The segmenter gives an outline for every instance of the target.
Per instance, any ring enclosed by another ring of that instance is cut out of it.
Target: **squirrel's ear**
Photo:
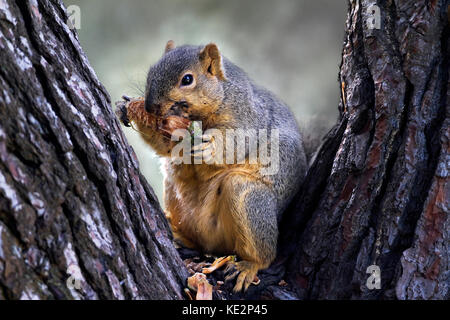
[[[165,48],[165,52],[163,53],[166,53],[176,48],[176,46],[173,40],[169,40],[166,45]]]
[[[218,48],[216,44],[210,43],[203,48],[200,53],[200,61],[205,71],[213,75],[222,80],[226,80],[225,73],[222,64],[222,58]]]

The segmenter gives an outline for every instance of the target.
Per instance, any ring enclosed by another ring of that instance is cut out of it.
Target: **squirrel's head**
[[[215,44],[211,43],[203,47],[187,46],[175,47],[173,41],[169,41],[166,46],[164,54],[158,62],[150,68],[148,75],[145,96],[145,108],[147,112],[162,116],[166,115],[175,107],[182,107],[184,113],[187,113],[192,120],[201,120],[206,118],[217,110],[222,102],[224,95],[222,83],[226,78],[222,62],[222,58],[218,48]]]

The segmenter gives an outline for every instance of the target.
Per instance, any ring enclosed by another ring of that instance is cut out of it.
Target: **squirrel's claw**
[[[236,263],[236,267],[239,273],[238,280],[237,278],[236,284],[233,290],[235,293],[239,292],[243,290],[244,292],[247,291],[248,287],[255,281],[258,270],[258,266],[254,263],[247,261],[241,261]]]
[[[204,142],[196,145],[192,148],[191,153],[194,158],[195,162],[200,162],[202,161],[206,163],[210,163],[214,160],[215,154],[215,148],[214,137],[210,135],[204,135],[201,137]]]
[[[232,261],[228,262],[224,270],[225,275],[226,275],[224,279],[226,283],[227,282],[230,281],[236,278],[240,271],[236,269],[236,263],[235,261]]]
[[[232,280],[236,278],[239,273],[238,269],[237,271],[236,269],[234,272],[226,276],[224,280],[225,280],[225,282],[231,281]]]

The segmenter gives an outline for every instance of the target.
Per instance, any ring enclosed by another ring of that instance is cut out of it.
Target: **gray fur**
[[[167,92],[176,85],[177,82],[180,75],[198,60],[198,55],[202,47],[185,45],[169,51],[154,65],[150,69],[148,73],[145,96],[146,106],[146,110],[149,110],[150,106],[161,99],[167,96]]]
[[[224,59],[224,67],[226,76],[228,80],[223,83],[225,95],[223,104],[223,108],[228,108],[234,111],[236,122],[236,128],[268,129],[277,127],[280,131],[280,169],[278,173],[272,176],[266,176],[274,185],[274,192],[276,196],[278,211],[278,219],[298,189],[307,171],[307,164],[302,137],[297,123],[294,116],[287,106],[272,93],[268,90],[255,84],[247,75],[244,71],[225,58]],[[236,101],[239,101],[239,106],[236,108]]]
[[[250,182],[246,185],[235,186],[240,190],[251,190],[245,200],[246,206],[246,215],[255,243],[260,250],[261,257],[266,261],[272,261],[275,254],[278,230],[277,221],[293,196],[299,188],[307,170],[307,163],[301,134],[293,115],[286,105],[268,90],[257,85],[249,78],[245,72],[227,59],[222,56],[222,63],[226,79],[221,81],[223,93],[223,100],[218,113],[224,110],[232,112],[235,121],[230,128],[235,129],[267,129],[276,128],[280,130],[280,170],[274,175],[265,176],[272,185]],[[147,105],[152,104],[159,99],[165,96],[170,89],[175,86],[181,74],[199,61],[199,54],[204,46],[181,46],[167,52],[161,60],[150,69],[147,82],[146,101]]]

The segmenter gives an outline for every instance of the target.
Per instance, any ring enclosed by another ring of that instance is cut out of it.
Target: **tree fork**
[[[339,78],[342,93],[337,124],[324,139],[304,183],[281,221],[278,258],[271,268],[260,273],[261,285],[250,287],[244,298],[305,299],[449,299],[449,211],[448,156],[450,147],[448,38],[448,1],[397,1],[351,0],[349,5]],[[128,144],[112,111],[108,94],[96,77],[79,44],[76,33],[68,28],[66,10],[58,0],[22,1],[6,0],[0,3],[0,208],[0,299],[36,298],[81,299],[107,298],[112,299],[183,299],[183,289],[188,274],[173,244],[169,228],[153,191],[139,172],[136,156]],[[381,290],[370,290],[366,285],[367,267],[377,265],[381,272]],[[380,28],[371,28],[367,21],[374,17],[373,6],[379,9]],[[80,289],[74,289],[66,280],[75,272],[82,280]],[[286,280],[287,286],[278,286],[280,279]]]

